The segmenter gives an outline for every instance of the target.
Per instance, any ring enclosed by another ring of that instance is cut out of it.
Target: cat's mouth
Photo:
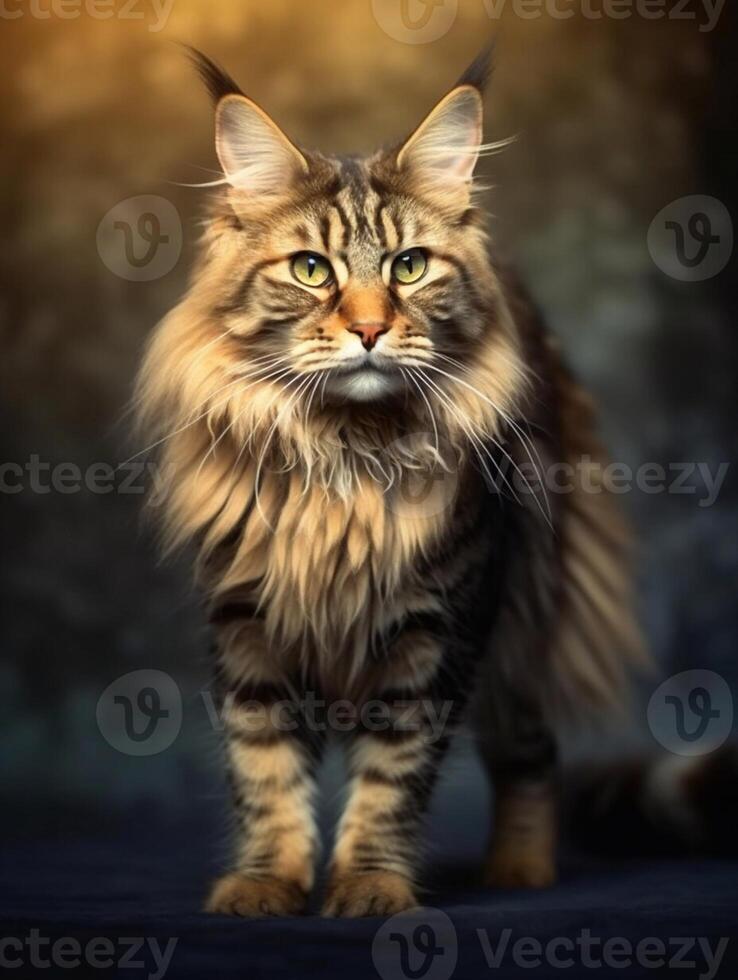
[[[373,353],[353,358],[332,370],[326,384],[326,390],[335,396],[345,400],[362,401],[374,401],[396,393],[403,389],[404,381],[396,363],[393,359]]]
[[[335,370],[341,374],[367,372],[396,373],[398,368],[397,364],[393,359],[375,351],[372,351],[352,358],[342,362]]]

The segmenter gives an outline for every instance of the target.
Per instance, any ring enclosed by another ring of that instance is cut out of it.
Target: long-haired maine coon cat
[[[189,292],[153,335],[138,381],[140,420],[148,436],[159,443],[166,488],[159,503],[167,548],[192,543],[216,638],[216,686],[225,706],[228,767],[237,820],[231,870],[213,885],[206,908],[244,916],[300,913],[313,886],[317,836],[311,805],[326,728],[341,728],[351,787],[329,867],[323,908],[326,915],[390,914],[416,905],[420,825],[446,747],[461,721],[472,724],[495,791],[494,833],[484,869],[487,884],[505,887],[549,885],[556,878],[556,729],[562,719],[608,712],[621,701],[628,667],[640,658],[638,633],[630,613],[626,536],[608,491],[546,494],[541,477],[555,463],[601,459],[590,402],[563,367],[556,347],[512,273],[494,258],[472,192],[472,176],[482,144],[482,94],[489,60],[481,56],[404,141],[366,157],[331,157],[299,147],[212,62],[198,55],[199,68],[216,102],[216,147],[223,174]],[[327,706],[341,703],[340,723],[318,724],[305,709],[307,695]]]

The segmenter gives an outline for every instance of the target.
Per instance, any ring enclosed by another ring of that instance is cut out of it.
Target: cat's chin
[[[336,375],[330,378],[326,386],[327,395],[337,400],[366,403],[380,401],[400,392],[404,386],[400,373],[381,371],[371,368],[367,368]]]

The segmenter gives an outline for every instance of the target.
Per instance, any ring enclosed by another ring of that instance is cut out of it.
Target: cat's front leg
[[[509,681],[498,674],[492,678],[496,697],[488,699],[477,716],[477,731],[483,758],[494,787],[494,828],[485,865],[485,882],[493,887],[510,888],[543,888],[555,883],[558,839],[557,745],[555,737],[546,721],[537,699],[516,689]]]
[[[420,825],[457,713],[458,703],[440,697],[437,680],[444,651],[431,636],[414,633],[401,638],[407,657],[398,656],[393,673],[385,678],[385,686],[377,690],[376,698],[365,704],[361,713],[362,723],[353,736],[348,750],[351,778],[350,797],[338,831],[323,910],[324,915],[349,917],[392,914],[417,906],[415,883],[417,872]]]
[[[245,916],[298,914],[303,911],[313,882],[318,837],[312,810],[315,770],[321,749],[320,734],[307,731],[295,700],[295,689],[278,676],[269,657],[260,622],[243,624],[220,644],[216,690],[222,705],[228,766],[236,819],[235,849],[232,870],[214,883],[204,908],[209,912]]]

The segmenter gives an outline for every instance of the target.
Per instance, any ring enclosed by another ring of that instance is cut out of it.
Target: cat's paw
[[[206,901],[204,910],[209,913],[232,915],[244,917],[273,916],[289,916],[303,913],[306,902],[306,895],[302,888],[295,883],[274,878],[255,879],[236,873],[231,873],[222,877],[215,882]]]
[[[322,914],[328,917],[388,916],[417,907],[418,903],[409,880],[400,874],[388,871],[333,875],[328,886]]]
[[[484,874],[484,882],[486,886],[507,889],[530,888],[544,888],[552,886],[556,882],[557,876],[555,862],[552,856],[520,851],[504,850],[493,850],[488,859]]]

